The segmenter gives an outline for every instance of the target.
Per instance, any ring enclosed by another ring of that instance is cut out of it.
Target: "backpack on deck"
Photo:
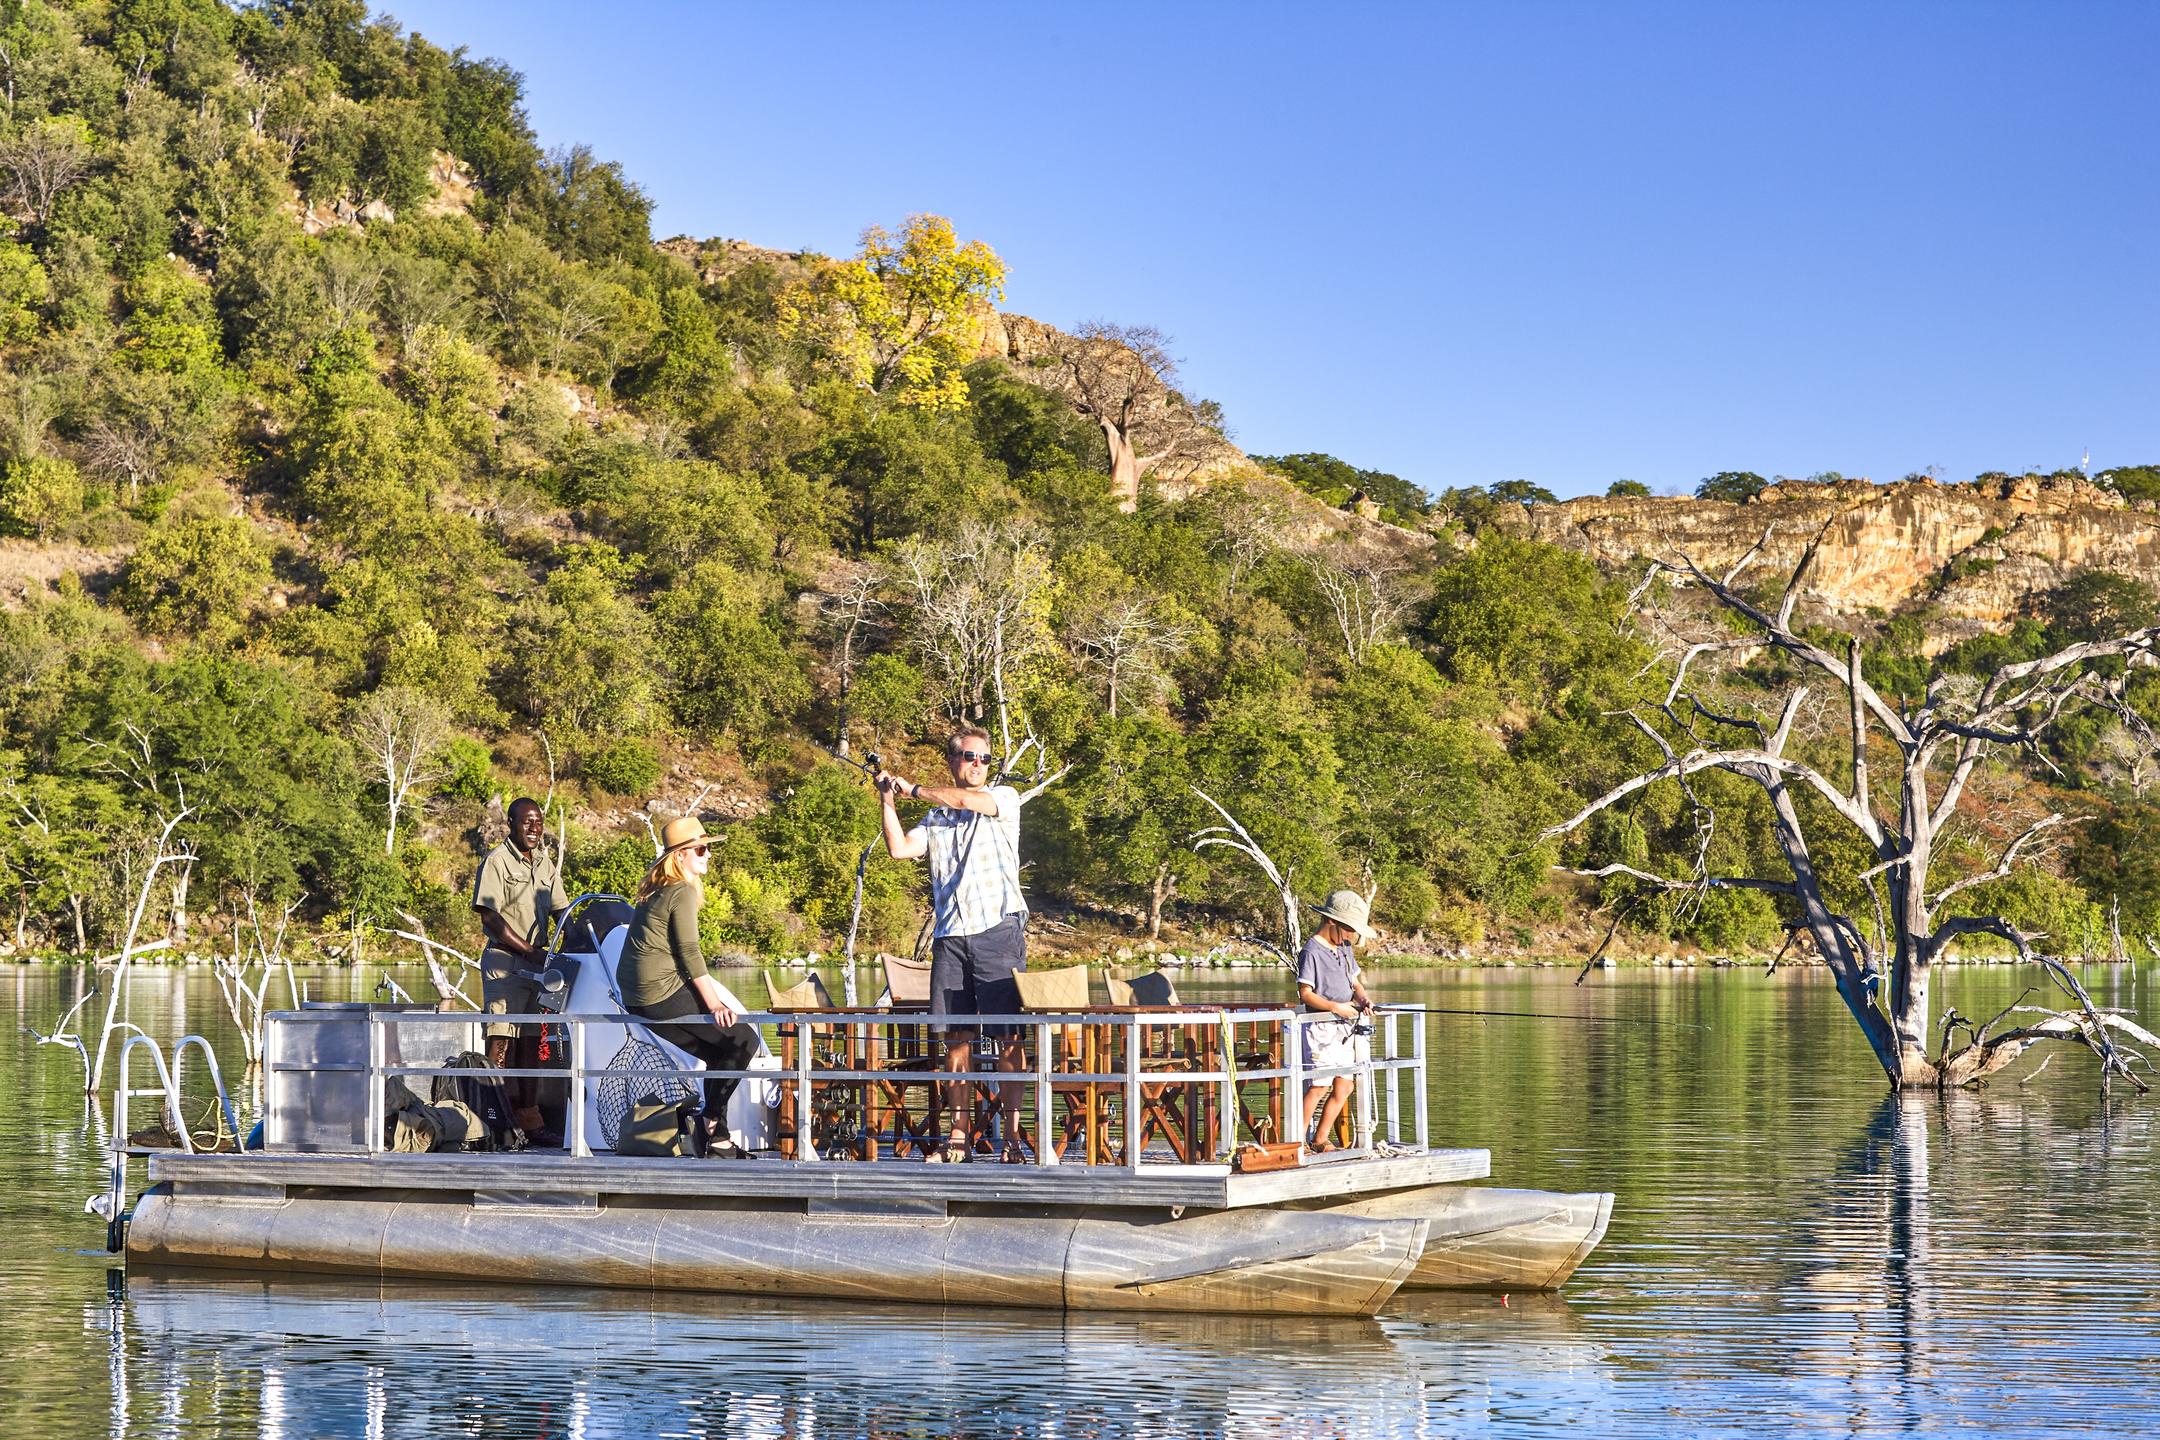
[[[384,1149],[396,1153],[421,1153],[459,1150],[485,1141],[487,1131],[476,1113],[455,1098],[425,1104],[401,1080],[393,1079],[385,1087]]]
[[[465,1110],[474,1121],[459,1143],[439,1144],[443,1149],[508,1150],[524,1149],[525,1137],[513,1121],[511,1107],[502,1086],[484,1055],[467,1050],[445,1060],[444,1067],[451,1072],[432,1077],[433,1104]]]

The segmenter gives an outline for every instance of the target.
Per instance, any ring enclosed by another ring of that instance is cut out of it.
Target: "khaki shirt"
[[[513,843],[506,841],[488,853],[476,877],[472,901],[474,910],[491,910],[501,916],[510,932],[537,948],[541,942],[547,918],[567,908],[571,896],[563,895],[559,861],[550,855],[544,842],[536,847],[529,858],[519,854]]]

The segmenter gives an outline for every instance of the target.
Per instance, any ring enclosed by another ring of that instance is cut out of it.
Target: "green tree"
[[[927,680],[922,671],[903,656],[889,652],[868,656],[857,668],[848,692],[848,704],[853,718],[869,729],[871,749],[896,746],[918,731],[927,710]]]
[[[1068,754],[1076,767],[1073,775],[1032,803],[1027,816],[1044,869],[1044,878],[1063,890],[1094,894],[1137,915],[1152,937],[1157,937],[1169,906],[1208,872],[1205,861],[1189,847],[1190,835],[1214,819],[1191,790],[1195,782],[1185,737],[1166,716],[1140,712],[1107,720],[1088,729]]]
[[[2151,584],[2134,577],[2110,571],[2088,570],[2060,585],[2040,599],[2039,606],[2057,643],[2062,644],[2101,639],[2152,626],[2160,616],[2160,600]]]
[[[1698,498],[1737,504],[1746,503],[1754,498],[1769,482],[1759,474],[1747,471],[1724,471],[1705,478],[1697,485],[1695,493]]]
[[[46,271],[29,248],[11,240],[0,240],[0,344],[18,344],[34,337],[38,330],[43,309],[51,298],[51,288]]]
[[[1324,893],[1341,877],[1342,865],[1335,841],[1343,802],[1339,759],[1331,732],[1308,695],[1295,689],[1237,690],[1219,699],[1191,737],[1187,755],[1198,784],[1240,820],[1294,884],[1305,891]],[[1274,914],[1275,898],[1247,867],[1231,860],[1211,859],[1208,878],[1198,893],[1217,902],[1232,902],[1263,915]]]
[[[1490,497],[1497,502],[1527,505],[1557,503],[1557,498],[1551,490],[1524,479],[1517,479],[1493,484],[1489,489]]]
[[[602,736],[644,736],[653,724],[661,684],[648,619],[624,592],[632,568],[610,547],[589,544],[567,547],[538,594],[527,600],[511,618],[510,694],[526,715],[536,722],[557,724],[573,732]]]
[[[71,462],[57,457],[35,456],[10,460],[0,472],[0,531],[44,539],[52,538],[81,517],[86,495],[80,473]]]
[[[1588,559],[1554,546],[1489,534],[1478,545],[1441,568],[1434,578],[1433,598],[1422,631],[1444,673],[1473,689],[1513,698],[1554,698],[1565,687],[1612,680],[1614,670],[1636,658],[1636,644],[1623,625],[1623,596],[1606,583]],[[1617,691],[1606,694],[1607,709],[1617,701]]]
[[[578,145],[550,153],[540,171],[547,190],[544,206],[548,237],[561,252],[574,259],[597,261],[619,258],[643,260],[651,245],[649,218],[653,202],[625,176],[618,161],[598,162],[588,147]]]
[[[1282,473],[1298,487],[1333,504],[1341,505],[1359,491],[1382,505],[1406,513],[1423,513],[1432,502],[1423,490],[1393,474],[1358,468],[1333,456],[1320,453],[1305,453],[1289,455],[1251,457],[1258,463]]]
[[[2100,482],[2109,486],[2129,500],[2138,501],[2160,501],[2160,465],[2137,465],[2112,468],[2098,477]]]
[[[798,458],[803,472],[830,487],[846,510],[856,547],[866,551],[885,541],[952,524],[968,516],[981,514],[1000,489],[1000,478],[982,455],[972,428],[954,417],[905,409],[888,410],[821,443]]]
[[[215,644],[234,639],[271,578],[268,557],[252,525],[240,517],[190,519],[155,532],[130,557],[116,595],[122,607],[150,632],[170,636],[190,636]]]
[[[1631,479],[1619,479],[1610,485],[1606,493],[1609,498],[1649,498],[1653,493],[1646,483]]]
[[[726,404],[732,368],[711,311],[693,288],[676,285],[663,292],[658,302],[659,330],[647,361],[623,377],[622,389],[655,412],[683,424],[694,425],[711,421]]]
[[[809,700],[809,688],[801,666],[760,604],[759,587],[724,561],[710,560],[692,567],[656,601],[653,615],[666,672],[670,708],[679,722],[702,734],[756,743],[786,728]]]

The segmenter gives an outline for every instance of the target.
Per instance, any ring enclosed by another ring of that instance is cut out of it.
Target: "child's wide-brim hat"
[[[1351,929],[1363,940],[1369,942],[1376,938],[1377,932],[1370,924],[1369,905],[1365,898],[1353,890],[1343,889],[1332,893],[1326,902],[1318,908],[1316,913],[1325,918],[1332,919]]]

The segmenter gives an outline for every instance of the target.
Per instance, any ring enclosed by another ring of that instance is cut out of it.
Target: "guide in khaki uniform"
[[[538,1005],[537,975],[544,963],[546,928],[550,919],[567,908],[570,897],[563,893],[560,858],[550,855],[544,843],[545,825],[540,805],[522,797],[509,807],[510,837],[487,854],[476,877],[472,903],[488,939],[481,958],[484,1007],[490,1015],[533,1013]],[[538,1028],[505,1021],[486,1025],[488,1060],[497,1067],[532,1068],[539,1062]],[[513,1119],[539,1144],[560,1143],[543,1134],[543,1121],[537,1106],[538,1082],[528,1078],[509,1078],[504,1085],[515,1108]]]

